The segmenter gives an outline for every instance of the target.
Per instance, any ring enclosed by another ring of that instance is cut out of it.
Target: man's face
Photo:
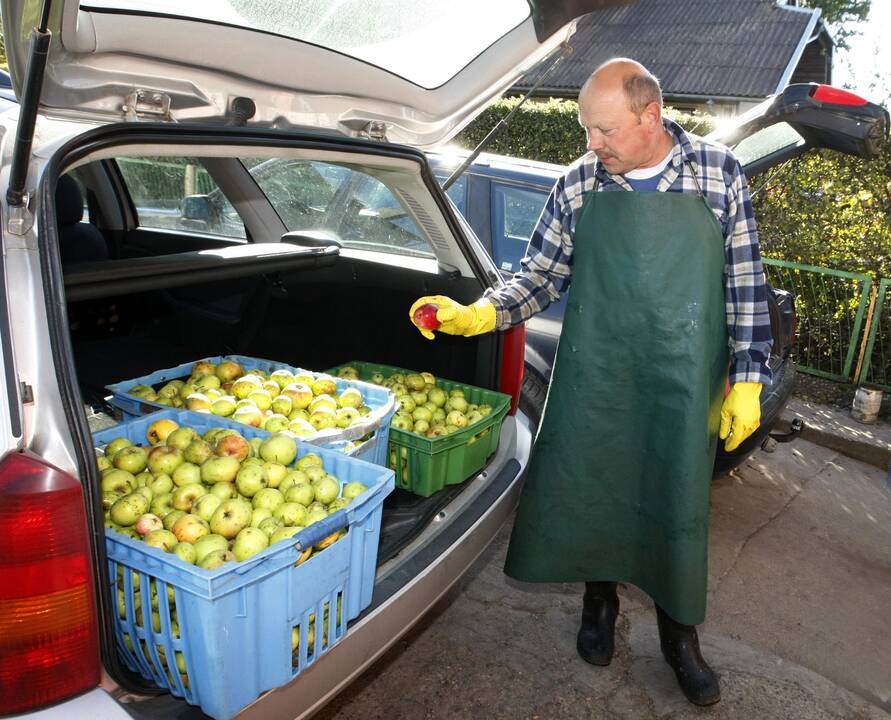
[[[599,92],[594,87],[580,99],[579,120],[586,133],[587,149],[595,153],[609,173],[620,174],[658,162],[658,158],[653,160],[660,137],[654,130],[656,122],[661,127],[658,110],[654,116],[654,103],[638,116],[631,111],[623,92]]]

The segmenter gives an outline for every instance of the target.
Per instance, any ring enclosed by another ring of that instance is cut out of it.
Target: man
[[[588,153],[571,165],[555,185],[534,232],[522,268],[508,283],[467,308],[444,296],[422,297],[411,309],[428,302],[438,305],[439,332],[469,336],[521,323],[558,298],[573,282],[545,409],[511,539],[504,572],[519,580],[546,582],[586,582],[577,648],[583,660],[605,666],[612,658],[618,609],[617,582],[635,583],[655,600],[662,652],[689,701],[703,706],[720,700],[718,680],[701,655],[695,626],[704,620],[707,577],[708,492],[718,435],[731,451],[759,426],[761,387],[772,379],[767,362],[771,345],[767,295],[750,197],[740,165],[727,149],[688,135],[663,115],[660,84],[640,63],[617,58],[596,69],[579,94],[579,120],[586,132]],[[731,391],[723,399],[729,350]]]

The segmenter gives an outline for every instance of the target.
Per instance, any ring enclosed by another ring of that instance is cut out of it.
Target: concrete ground
[[[622,588],[616,657],[609,668],[595,668],[580,660],[574,649],[583,586],[579,584],[527,585],[508,580],[501,571],[510,530],[507,526],[459,585],[383,659],[317,716],[323,720],[396,720],[660,718],[891,719],[891,498],[884,471],[801,439],[769,453],[759,451],[737,471],[713,483],[708,620],[700,631],[704,654],[721,677],[723,701],[705,710],[687,704],[659,653],[654,614],[649,600],[634,587]]]

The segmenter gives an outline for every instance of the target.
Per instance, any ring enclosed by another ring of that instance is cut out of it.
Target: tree
[[[820,8],[822,12],[822,19],[831,32],[837,48],[848,49],[847,39],[860,33],[856,25],[866,20],[870,9],[871,0],[801,0],[801,4],[806,7]]]

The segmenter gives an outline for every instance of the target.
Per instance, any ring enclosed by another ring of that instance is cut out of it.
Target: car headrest
[[[70,225],[78,223],[83,219],[83,196],[75,180],[70,175],[63,175],[59,180],[56,188],[55,199],[57,222],[61,225]]]

